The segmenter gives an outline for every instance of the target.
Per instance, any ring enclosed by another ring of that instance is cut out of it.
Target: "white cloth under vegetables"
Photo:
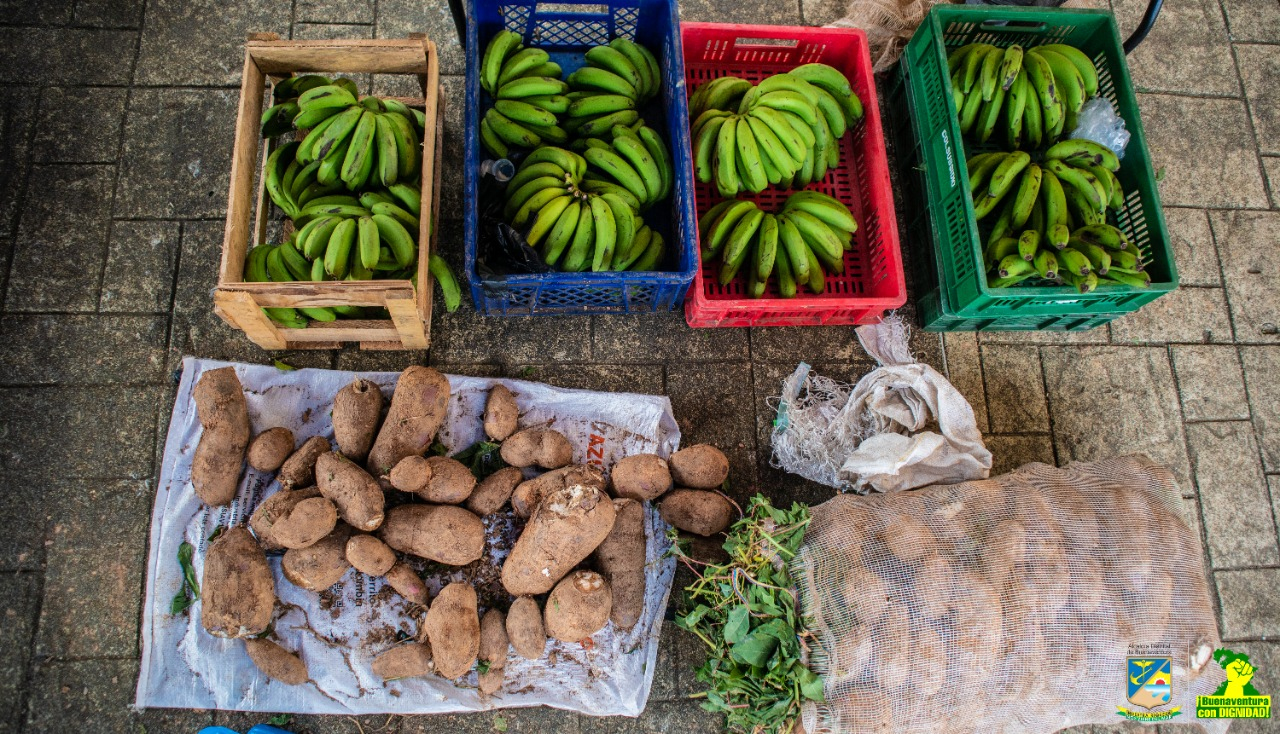
[[[596,715],[639,715],[645,706],[656,668],[659,633],[674,574],[674,559],[664,559],[666,526],[651,507],[645,512],[648,582],[643,613],[637,626],[620,634],[611,623],[593,637],[591,648],[551,641],[541,659],[529,660],[510,651],[503,690],[489,698],[480,697],[474,670],[455,683],[434,675],[385,683],[372,670],[373,657],[394,645],[398,631],[411,635],[418,630],[398,595],[381,592],[384,581],[350,570],[336,586],[321,594],[297,588],[282,577],[279,556],[270,559],[279,601],[273,638],[305,661],[312,681],[296,687],[269,680],[252,664],[242,641],[213,638],[199,627],[200,601],[180,616],[170,615],[170,601],[183,585],[177,550],[184,539],[194,545],[194,568],[202,569],[209,536],[217,527],[243,524],[258,502],[279,490],[271,476],[247,468],[234,503],[213,509],[198,501],[190,482],[192,457],[200,431],[191,389],[204,372],[229,363],[186,358],[169,429],[153,514],[143,626],[143,649],[136,701],[138,707],[218,708],[250,711],[335,714],[440,713],[545,705]],[[525,381],[449,376],[451,391],[448,419],[437,440],[455,453],[483,438],[483,412],[489,388],[500,383],[513,390],[522,414],[522,425],[554,424],[573,443],[573,461],[608,467],[630,453],[655,453],[665,457],[678,448],[680,435],[667,397],[568,390]],[[320,370],[282,371],[270,366],[234,364],[246,396],[253,432],[279,425],[291,429],[299,442],[317,434],[333,440],[330,412],[334,396],[358,375],[379,385],[388,397],[399,373],[360,373]],[[447,570],[424,579],[434,594],[461,574]],[[490,542],[513,531],[509,522],[494,526],[492,516],[486,520]]]

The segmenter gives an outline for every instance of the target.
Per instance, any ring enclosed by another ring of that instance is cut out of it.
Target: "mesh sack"
[[[803,722],[806,733],[873,732],[956,734],[963,732],[1047,733],[1082,724],[1123,722],[1116,708],[1146,711],[1128,700],[1127,659],[1130,655],[1172,657],[1172,704],[1183,712],[1174,723],[1200,723],[1207,732],[1226,732],[1227,722],[1195,721],[1195,695],[1211,695],[1226,676],[1217,665],[1206,665],[1219,640],[1198,537],[1181,518],[1179,493],[1170,471],[1142,457],[1125,457],[1059,469],[1035,463],[998,478],[888,495],[840,495],[812,510],[812,521],[793,566],[807,625],[817,638],[810,665],[824,680],[825,704],[807,704]]]

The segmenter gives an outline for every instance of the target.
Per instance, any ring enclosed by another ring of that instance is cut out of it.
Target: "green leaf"
[[[777,639],[767,634],[762,634],[755,632],[732,646],[730,652],[734,659],[756,667],[763,667],[778,646]]]
[[[797,666],[798,672],[797,677],[800,682],[801,692],[807,699],[819,702],[823,702],[825,700],[824,696],[822,679],[812,671],[802,665]]]
[[[724,629],[724,640],[731,645],[740,641],[749,629],[750,618],[749,609],[745,604],[739,604],[730,610]]]
[[[507,720],[501,716],[495,716],[493,720],[493,729],[497,732],[503,733],[508,731],[508,727]]]
[[[269,718],[268,723],[274,726],[285,726],[290,724],[292,720],[292,714],[283,713],[281,714],[277,714]]]
[[[477,672],[481,675],[487,674],[489,671],[491,666],[491,662],[487,660],[480,660],[477,665]]]
[[[170,614],[175,616],[184,613],[194,603],[194,599],[186,594],[185,591],[179,591],[171,601]]]
[[[297,368],[281,360],[277,359],[273,361],[274,366],[279,370],[287,372],[296,370]]]
[[[200,588],[193,565],[194,546],[184,540],[180,545],[178,553],[178,560],[183,572],[184,584],[184,592],[190,592],[194,598],[199,598],[200,594]]]
[[[1155,173],[1155,181],[1159,182],[1163,181],[1166,175],[1166,168],[1162,166]]]

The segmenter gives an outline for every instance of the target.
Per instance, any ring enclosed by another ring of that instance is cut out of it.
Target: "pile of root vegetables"
[[[194,398],[202,429],[192,465],[192,484],[201,501],[213,506],[234,501],[245,461],[260,472],[275,472],[281,489],[257,505],[246,525],[221,531],[207,549],[201,583],[200,624],[215,637],[244,639],[247,654],[266,676],[294,686],[310,680],[305,660],[272,639],[278,602],[269,553],[281,553],[281,571],[288,583],[319,594],[335,584],[351,569],[385,581],[416,613],[417,634],[377,654],[371,669],[386,681],[434,674],[453,681],[477,669],[481,694],[501,690],[510,648],[526,659],[544,657],[549,639],[585,645],[611,622],[620,631],[636,626],[644,609],[646,580],[645,502],[661,500],[660,516],[679,529],[702,536],[718,535],[736,518],[735,506],[718,491],[730,470],[725,455],[710,445],[690,446],[667,459],[651,454],[630,455],[613,466],[608,478],[599,466],[574,463],[570,438],[544,425],[523,426],[515,395],[504,385],[493,386],[487,398],[483,427],[501,459],[498,470],[477,475],[458,459],[431,453],[448,413],[450,386],[446,377],[433,369],[414,365],[402,373],[387,406],[379,386],[359,377],[334,395],[332,418],[335,447],[324,437],[311,437],[299,446],[288,428],[273,427],[252,435],[246,400],[233,367],[209,370],[196,382]],[[499,571],[506,597],[485,605],[470,581],[449,582],[434,597],[414,566],[426,561],[449,567],[468,566],[486,555],[486,515],[515,515],[518,534]]]

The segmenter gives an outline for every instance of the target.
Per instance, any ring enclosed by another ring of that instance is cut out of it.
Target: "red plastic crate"
[[[724,75],[735,75],[754,82],[814,61],[828,64],[844,72],[863,103],[866,116],[841,139],[841,162],[824,180],[806,187],[832,195],[850,207],[859,225],[851,251],[845,254],[843,275],[827,275],[825,293],[816,296],[805,290],[792,299],[779,298],[776,277],[771,278],[765,298],[747,298],[742,277],[723,287],[716,282],[717,262],[704,263],[697,273],[685,302],[686,322],[693,327],[748,326],[851,325],[878,322],[885,312],[905,304],[906,289],[883,132],[867,39],[863,30],[823,28],[702,23],[681,23],[687,92],[690,96],[702,82]],[[741,194],[767,211],[777,211],[790,192],[770,187],[759,194]],[[698,217],[722,200],[713,183],[695,183],[695,200]]]

